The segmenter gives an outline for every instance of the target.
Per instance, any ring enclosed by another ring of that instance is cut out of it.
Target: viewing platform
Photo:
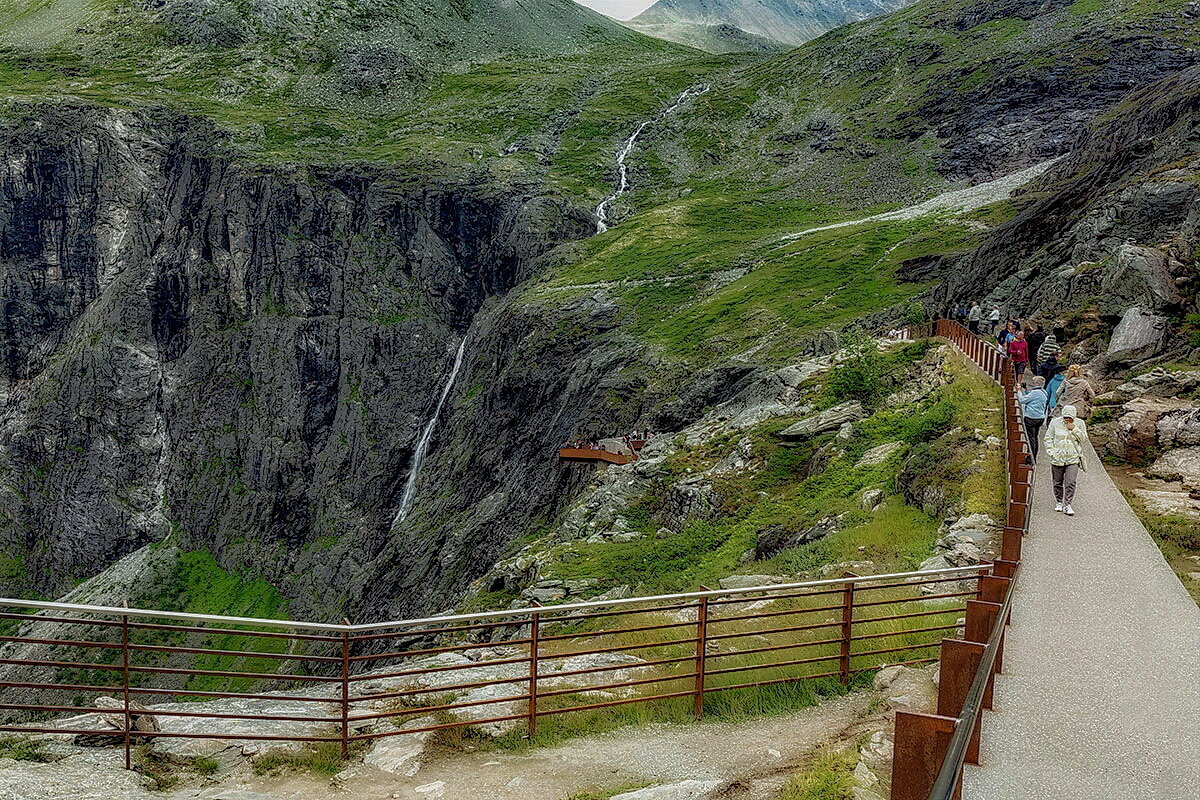
[[[621,465],[638,460],[640,452],[649,439],[638,437],[628,438],[610,438],[588,442],[576,442],[564,444],[559,450],[560,459],[568,461],[597,461]]]

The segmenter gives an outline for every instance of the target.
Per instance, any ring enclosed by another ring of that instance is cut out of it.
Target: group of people
[[[1043,453],[1050,460],[1056,511],[1073,516],[1078,474],[1085,469],[1084,455],[1088,441],[1086,418],[1090,415],[1096,390],[1092,381],[1079,364],[1065,365],[1060,363],[1066,338],[1062,327],[1054,326],[1048,333],[1043,331],[1037,322],[1009,319],[1001,324],[1002,315],[998,306],[993,306],[986,314],[978,302],[972,302],[969,306],[952,309],[952,315],[958,315],[973,333],[982,334],[985,321],[999,348],[1012,362],[1019,388],[1017,394],[1033,462]]]
[[[608,442],[621,441],[631,452],[635,453],[659,434],[655,432],[647,431],[635,431],[630,433],[604,440],[591,440],[581,439],[564,442],[561,447],[565,449],[576,449],[597,450],[609,452],[609,448],[606,446]]]

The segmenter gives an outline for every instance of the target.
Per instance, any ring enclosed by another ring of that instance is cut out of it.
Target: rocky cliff
[[[503,295],[535,272],[539,258],[559,243],[592,233],[592,220],[569,202],[531,189],[390,168],[250,167],[223,154],[222,136],[200,121],[174,116],[46,106],[6,128],[0,141],[0,266],[4,281],[2,465],[6,508],[0,532],[0,548],[15,562],[2,591],[56,595],[142,545],[168,538],[184,549],[212,550],[226,569],[263,576],[284,590],[296,613],[328,615],[363,597],[400,611],[430,609],[453,598],[461,581],[481,573],[538,516],[552,513],[576,474],[557,470],[553,454],[598,396],[597,387],[637,353],[609,342],[606,309],[587,309],[574,327],[559,326],[554,309],[510,308]],[[465,337],[464,362],[438,425],[412,517],[392,528],[416,439],[444,388],[454,351]]]

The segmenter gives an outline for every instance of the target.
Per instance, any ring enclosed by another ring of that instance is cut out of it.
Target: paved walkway
[[[967,767],[964,797],[972,800],[1195,800],[1200,797],[1200,612],[1092,451],[1088,457],[1089,472],[1081,474],[1074,518],[1054,513],[1048,461],[1038,465],[1031,531],[1023,545],[1022,570],[1014,603],[1013,625],[1007,637],[1003,676],[998,678],[994,711],[985,713],[981,768]]]

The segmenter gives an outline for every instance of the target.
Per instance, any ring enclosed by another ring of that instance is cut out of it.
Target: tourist
[[[982,317],[982,311],[978,302],[972,301],[967,316],[968,327],[972,334],[978,334]]]
[[[999,333],[1001,314],[999,307],[994,305],[989,313],[988,318],[987,318],[991,335],[995,336]]]
[[[1017,397],[1022,410],[1024,426],[1031,451],[1031,456],[1034,463],[1037,459],[1039,448],[1038,438],[1040,431],[1046,420],[1049,409],[1049,398],[1044,386],[1044,379],[1038,376],[1032,376],[1027,387],[1023,382],[1017,393]]]
[[[1059,398],[1059,393],[1062,385],[1065,381],[1065,375],[1066,369],[1060,366],[1056,366],[1046,385],[1046,389],[1048,396],[1048,406],[1051,410],[1057,408],[1057,402]]]
[[[1017,325],[1015,321],[1009,320],[1004,327],[997,335],[997,341],[1001,351],[1007,353],[1007,345],[1009,341],[1016,337]]]
[[[1062,415],[1053,419],[1049,425],[1045,437],[1045,453],[1050,459],[1052,467],[1053,490],[1056,502],[1055,512],[1065,512],[1069,517],[1075,514],[1073,507],[1078,471],[1084,468],[1084,453],[1088,440],[1086,423],[1078,417],[1076,408],[1072,405],[1065,405],[1062,410]]]
[[[1091,380],[1085,375],[1081,366],[1073,363],[1067,370],[1060,394],[1059,405],[1064,406],[1068,405],[1072,406],[1077,410],[1079,418],[1086,419],[1091,416],[1092,402],[1096,395],[1096,390]]]
[[[1061,352],[1062,330],[1056,327],[1049,335],[1045,337],[1036,352],[1036,370],[1039,374],[1048,379],[1053,374],[1053,370],[1058,364],[1058,358]],[[1051,369],[1047,366],[1052,364]]]
[[[1016,377],[1019,381],[1024,373],[1029,359],[1029,355],[1028,344],[1025,340],[1025,336],[1024,332],[1020,330],[1016,330],[1012,337],[1007,343],[1007,354],[1013,363]]]
[[[1028,322],[1025,327],[1025,336],[1028,347],[1029,359],[1031,366],[1031,372],[1037,373],[1040,361],[1038,359],[1040,349],[1047,337],[1046,333],[1041,331],[1039,325],[1035,322]]]

